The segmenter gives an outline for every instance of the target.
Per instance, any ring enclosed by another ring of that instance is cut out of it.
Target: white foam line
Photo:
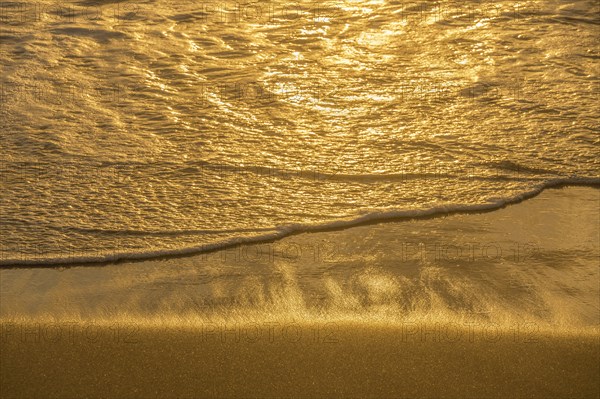
[[[338,220],[315,225],[303,224],[292,224],[275,228],[273,232],[249,237],[237,237],[208,244],[178,249],[173,249],[139,252],[126,252],[110,254],[99,256],[77,256],[36,259],[6,259],[0,260],[0,266],[56,265],[113,262],[119,260],[139,260],[172,256],[180,256],[212,251],[242,244],[251,244],[276,240],[295,234],[303,232],[313,232],[346,228],[373,222],[390,220],[422,218],[453,213],[466,213],[488,211],[493,210],[531,198],[548,188],[565,185],[582,185],[595,186],[600,185],[600,178],[574,177],[549,180],[525,192],[511,197],[499,199],[481,204],[454,204],[444,205],[423,209],[374,211],[354,218]]]

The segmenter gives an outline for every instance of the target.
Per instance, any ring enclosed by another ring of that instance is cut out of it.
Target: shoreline
[[[390,323],[419,315],[443,321],[494,319],[503,325],[525,317],[551,327],[600,325],[600,301],[594,294],[599,292],[597,261],[599,249],[598,214],[599,190],[585,187],[550,191],[529,201],[493,212],[369,225],[334,231],[302,234],[280,240],[273,244],[252,244],[193,256],[64,268],[0,268],[0,319],[75,320],[182,318],[201,321],[222,315],[243,322],[242,312],[257,318],[275,315],[279,319],[298,317],[314,320],[381,319]],[[523,302],[528,304],[525,309],[517,309]]]
[[[229,241],[213,243],[191,248],[166,250],[136,253],[124,253],[93,258],[86,256],[40,260],[36,259],[24,260],[0,260],[0,269],[29,268],[64,268],[94,266],[105,266],[121,264],[184,258],[197,255],[209,254],[237,247],[277,242],[286,238],[304,234],[333,232],[360,227],[384,224],[434,219],[457,215],[471,215],[484,214],[504,209],[534,198],[548,190],[561,189],[572,187],[585,187],[600,190],[600,178],[578,178],[574,180],[564,178],[545,182],[541,186],[497,203],[475,204],[468,205],[463,204],[405,211],[388,211],[381,215],[369,214],[349,220],[344,219],[328,222],[323,225],[303,225],[299,224],[288,226],[288,231],[282,231],[277,227],[271,229],[273,232],[264,235],[245,238],[235,238]]]

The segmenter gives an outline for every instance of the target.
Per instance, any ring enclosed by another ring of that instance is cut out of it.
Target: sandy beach
[[[508,333],[499,335],[495,332],[486,337],[475,331],[471,343],[467,331],[461,340],[454,336],[438,339],[431,335],[407,335],[403,327],[354,323],[335,323],[335,327],[323,324],[304,325],[285,336],[275,327],[273,337],[253,335],[250,343],[244,328],[229,326],[226,335],[205,325],[197,330],[146,326],[126,333],[123,338],[115,338],[114,329],[76,325],[72,343],[65,329],[63,337],[54,342],[43,339],[34,344],[31,329],[26,344],[14,335],[2,343],[2,396],[6,398],[39,397],[59,398],[82,397],[134,398],[167,397],[259,398],[266,397],[335,397],[410,398],[415,397],[448,398],[564,397],[593,398],[598,397],[598,337],[529,335]],[[315,340],[314,330],[319,330],[324,336]],[[83,330],[98,339],[81,336]]]
[[[544,191],[541,196],[492,212],[367,225],[343,230],[295,235],[280,241],[244,246],[188,257],[54,268],[14,268],[0,270],[2,333],[1,397],[324,397],[599,397],[598,215],[598,188],[569,187]]]

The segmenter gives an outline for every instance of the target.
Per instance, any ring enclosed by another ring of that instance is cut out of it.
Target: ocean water
[[[295,232],[350,225],[369,220],[439,214],[459,210],[491,209],[534,195],[546,187],[562,183],[598,184],[598,113],[599,5],[593,1],[474,1],[460,2],[357,1],[319,2],[181,2],[157,1],[1,2],[1,50],[0,231],[0,265],[87,262],[193,252],[237,243],[277,238]]]

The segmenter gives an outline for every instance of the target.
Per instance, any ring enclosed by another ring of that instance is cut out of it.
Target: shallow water
[[[194,3],[158,1],[132,2],[2,3],[2,138],[0,144],[1,215],[0,256],[2,264],[63,262],[145,256],[205,248],[243,240],[277,236],[341,220],[433,212],[501,205],[559,180],[598,183],[598,3],[590,1],[498,2],[452,2],[354,1],[318,3]]]
[[[482,214],[460,215],[364,226],[328,232],[300,234],[272,242],[240,246],[194,256],[102,265],[89,264],[63,268],[11,268],[0,271],[0,320],[45,322],[120,323],[140,325],[202,328],[213,323],[231,325],[254,323],[356,323],[364,325],[429,326],[435,330],[448,327],[500,329],[510,335],[519,332],[531,337],[543,333],[597,334],[600,323],[599,260],[600,242],[599,219],[600,189],[578,187],[546,191],[536,198],[499,210]]]

